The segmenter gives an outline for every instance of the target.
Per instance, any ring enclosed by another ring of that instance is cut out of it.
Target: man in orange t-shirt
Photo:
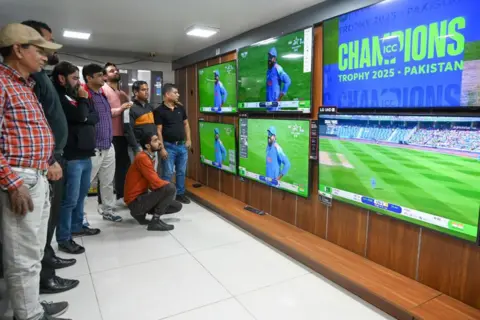
[[[162,149],[160,141],[157,135],[147,134],[140,139],[141,146],[145,150],[137,154],[127,173],[124,190],[124,198],[125,202],[129,208],[132,216],[141,224],[148,224],[148,230],[153,231],[166,231],[173,230],[175,226],[167,224],[160,219],[161,215],[174,213],[180,211],[182,207],[181,203],[175,200],[176,193],[176,189],[175,185],[167,181],[161,179],[158,175],[154,167],[156,153]],[[153,215],[153,219],[149,222],[145,219],[148,213]]]

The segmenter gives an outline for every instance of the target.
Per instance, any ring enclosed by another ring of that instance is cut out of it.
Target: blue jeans
[[[164,147],[168,153],[168,157],[166,160],[162,160],[162,179],[171,182],[173,176],[173,172],[176,171],[176,182],[177,196],[185,194],[185,179],[188,156],[188,150],[185,145],[176,145],[168,142],[164,142]]]
[[[72,239],[72,232],[80,232],[82,228],[83,223],[84,205],[84,201],[88,193],[90,186],[90,179],[92,168],[92,163],[90,158],[82,160],[76,160],[68,161],[66,166],[64,191],[59,219],[56,231],[56,237],[58,243],[70,240]]]

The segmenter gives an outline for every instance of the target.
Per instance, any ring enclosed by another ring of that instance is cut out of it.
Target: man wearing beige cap
[[[39,72],[47,62],[47,52],[60,49],[61,45],[46,41],[39,33],[30,27],[20,24],[10,24],[0,29],[0,52],[4,61],[0,66],[0,207],[2,233],[4,274],[8,293],[16,320],[53,320],[52,315],[57,315],[65,310],[65,303],[42,306],[39,301],[39,277],[46,238],[48,221],[50,212],[49,185],[47,178],[47,168],[54,163],[54,138],[41,106],[32,89],[34,84],[30,77],[32,73]]]

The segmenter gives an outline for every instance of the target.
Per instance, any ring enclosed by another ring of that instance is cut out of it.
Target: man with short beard
[[[119,89],[119,85],[121,77],[118,69],[116,65],[112,63],[107,63],[104,68],[104,70],[106,77],[106,83],[102,88],[104,93],[107,98],[111,108],[112,118],[113,143],[115,150],[115,174],[114,183],[117,201],[124,197],[124,184],[127,171],[130,165],[130,161],[128,153],[128,149],[129,145],[124,133],[123,115],[124,111],[132,106],[132,105],[127,94]]]
[[[52,191],[51,198],[51,208],[47,233],[47,238],[40,277],[40,281],[41,293],[60,293],[74,288],[79,284],[79,280],[64,279],[57,276],[55,270],[71,266],[76,263],[76,259],[63,259],[56,256],[51,244],[53,236],[58,219],[63,193],[64,180],[63,179],[63,174],[65,163],[63,156],[63,149],[66,143],[68,131],[67,122],[59,98],[50,78],[46,74],[45,70],[32,74],[35,84],[34,90],[43,108],[46,117],[55,139],[55,149],[54,151],[56,163],[49,168],[48,177]],[[34,29],[43,36],[45,40],[53,42],[53,36],[51,28],[46,23],[30,20],[21,23]],[[56,65],[59,61],[57,54],[53,52],[48,54],[47,64],[52,66]]]
[[[79,77],[79,68],[68,62],[61,62],[53,69],[52,78],[68,122],[68,138],[65,150],[65,157],[67,161],[65,173],[65,190],[56,232],[57,242],[60,250],[72,254],[81,254],[86,250],[72,240],[72,236],[86,231],[82,228],[83,223],[84,201],[89,190],[92,167],[91,157],[95,155],[96,140],[95,126],[99,120],[98,114],[88,100],[88,93],[80,86]],[[88,229],[92,235],[98,234],[97,230]]]

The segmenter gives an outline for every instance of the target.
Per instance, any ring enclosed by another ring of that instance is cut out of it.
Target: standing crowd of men
[[[98,211],[106,221],[121,222],[123,218],[117,213],[119,206],[127,206],[133,218],[152,231],[166,231],[175,228],[159,219],[163,215],[177,212],[190,201],[185,195],[185,175],[188,153],[191,146],[190,128],[185,110],[179,101],[178,89],[172,84],[163,85],[163,103],[155,109],[148,101],[149,90],[147,82],[137,81],[132,85],[133,99],[119,89],[120,75],[116,64],[108,63],[104,66],[90,64],[83,67],[82,76],[86,84],[81,86],[79,68],[66,61],[60,62],[56,53],[62,46],[53,41],[52,31],[47,24],[35,20],[5,25],[0,31],[0,51],[3,61],[0,65],[0,203],[2,258],[3,274],[15,320],[58,320],[68,307],[68,302],[50,303],[40,302],[39,293],[60,293],[77,287],[80,281],[58,277],[54,270],[75,265],[76,259],[64,259],[57,256],[51,244],[55,233],[59,251],[71,254],[84,253],[86,249],[74,241],[74,237],[98,235],[99,229],[90,227],[84,208],[84,204],[92,182],[98,180],[99,202]],[[45,71],[47,65],[54,66],[50,78]],[[160,160],[162,172],[160,177],[156,169]],[[175,172],[175,186],[171,181]]]

